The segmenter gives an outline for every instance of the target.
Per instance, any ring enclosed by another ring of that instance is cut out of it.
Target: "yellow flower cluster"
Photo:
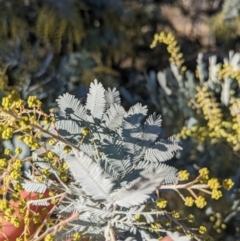
[[[218,78],[219,80],[223,79],[228,78],[236,79],[238,82],[239,84],[240,82],[240,69],[238,68],[239,69],[234,69],[234,68],[231,64],[227,63],[224,63],[222,67],[219,69],[218,74]]]
[[[83,136],[87,136],[88,135],[90,131],[89,127],[84,127],[83,126],[82,131]]]
[[[159,198],[156,203],[157,207],[162,208],[160,209],[166,208],[167,204],[167,200],[163,198]]]
[[[203,121],[189,128],[183,127],[179,134],[177,134],[177,137],[185,139],[188,137],[192,137],[196,139],[200,142],[205,142],[210,141],[213,143],[225,141],[230,144],[234,151],[240,150],[240,98],[233,97],[231,94],[230,99],[229,108],[227,111],[222,109],[219,104],[214,97],[214,93],[206,86],[199,87],[198,85],[197,90],[196,99],[197,109],[197,113],[202,115],[207,123],[204,123]],[[226,121],[226,116],[223,120],[223,113],[229,116]],[[196,105],[192,107],[196,109]]]
[[[14,109],[12,108],[17,107],[19,108],[23,103],[23,102],[19,97],[19,93],[15,92],[17,91],[12,91],[8,96],[4,97],[3,96],[2,102],[2,106],[4,110]]]
[[[56,143],[56,141],[52,138],[48,140],[48,143],[50,146],[54,146]]]
[[[209,170],[205,167],[206,168],[202,168],[199,170],[200,178],[200,182],[202,183],[206,183],[208,181],[209,177]]]
[[[192,207],[194,203],[194,201],[193,197],[189,196],[185,198],[185,205],[189,207]]]
[[[173,34],[171,33],[166,34],[165,32],[160,32],[158,35],[157,32],[154,36],[153,42],[151,43],[150,48],[155,48],[158,42],[163,43],[167,45],[167,50],[170,55],[170,62],[174,64],[179,67],[181,67],[182,66],[181,71],[185,71],[187,67],[181,65],[184,63],[183,55],[180,51],[180,47],[177,42]]]
[[[207,230],[205,226],[200,226],[199,228],[199,232],[200,234],[204,234],[208,231]]]
[[[229,190],[234,186],[234,182],[230,179],[225,179],[222,184],[223,188],[227,190]]]
[[[214,189],[212,191],[212,196],[211,194],[212,199],[218,200],[218,199],[222,197],[222,192],[220,190]]]
[[[81,238],[82,237],[80,233],[78,232],[74,233],[74,234],[72,238],[72,241],[79,241]]]
[[[171,213],[173,218],[177,218],[176,219],[180,218],[180,213],[174,210],[175,211],[171,211],[173,212]]]
[[[40,108],[42,104],[40,100],[35,96],[29,96],[27,101],[29,109],[30,108]]]
[[[10,220],[10,221],[15,227],[19,227],[21,222],[19,218],[20,217],[12,216]]]
[[[218,189],[220,186],[220,184],[217,178],[212,178],[208,180],[208,186],[212,189]]]
[[[22,185],[19,183],[17,182],[13,184],[14,189],[17,191],[22,191],[23,189]]]
[[[3,129],[2,135],[2,139],[8,140],[12,138],[13,134],[13,128],[11,127],[7,127],[4,131]]]
[[[2,158],[1,160],[0,158],[0,169],[7,167],[8,163],[7,159],[6,158]]]
[[[8,207],[9,209],[9,204],[7,200],[5,199],[0,199],[0,211],[5,211]]]
[[[200,196],[199,195],[195,201],[196,206],[201,209],[205,207],[207,204],[207,203],[204,197]]]
[[[193,214],[189,214],[187,217],[188,222],[190,222],[190,223],[194,222],[195,218]]]
[[[71,152],[72,148],[70,146],[66,145],[63,149],[64,154],[65,153],[67,153]]]
[[[25,143],[33,150],[35,150],[39,148],[39,144],[35,139],[33,136],[25,136],[23,139],[24,143]]]
[[[47,234],[44,239],[44,241],[54,241],[54,236],[50,234]]]
[[[189,174],[190,176],[189,172],[186,171],[188,170],[182,170],[178,172],[178,176],[179,180],[183,181],[187,181],[189,178]]]
[[[15,149],[15,153],[18,155],[22,153],[22,148],[18,147]]]

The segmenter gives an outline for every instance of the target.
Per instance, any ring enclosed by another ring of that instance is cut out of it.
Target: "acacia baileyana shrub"
[[[157,240],[166,233],[170,234],[177,231],[183,234],[182,240],[211,240],[205,226],[195,227],[191,224],[194,220],[194,214],[179,215],[181,210],[170,210],[167,205],[168,201],[163,194],[173,191],[177,192],[174,198],[179,199],[188,207],[195,206],[201,209],[207,206],[208,196],[217,200],[222,196],[221,188],[230,189],[234,183],[229,179],[222,181],[211,177],[207,168],[199,169],[199,175],[189,182],[189,173],[185,170],[180,171],[164,162],[172,158],[176,152],[181,150],[181,146],[171,136],[166,140],[160,139],[161,127],[161,117],[155,113],[147,117],[147,107],[137,103],[127,111],[122,107],[119,92],[115,89],[105,90],[102,85],[95,80],[91,85],[86,99],[79,100],[67,93],[61,96],[56,100],[61,113],[55,115],[51,109],[50,114],[44,113],[41,108],[41,102],[34,96],[29,96],[26,104],[17,95],[13,93],[3,99],[0,111],[0,131],[5,144],[4,156],[0,159],[0,167],[2,179],[2,188],[1,204],[8,203],[9,197],[22,203],[21,209],[28,210],[30,204],[40,206],[54,205],[54,212],[41,224],[37,233],[31,233],[28,227],[18,240],[64,240],[68,239],[79,240],[89,237],[93,240]],[[38,200],[24,201],[19,197],[22,190],[30,192],[44,193],[50,189],[49,197],[45,198],[40,195]],[[7,205],[0,205],[0,214],[8,216]],[[28,224],[25,211],[19,213],[24,216],[25,227]]]

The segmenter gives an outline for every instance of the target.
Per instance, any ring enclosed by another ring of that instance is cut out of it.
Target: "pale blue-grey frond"
[[[87,155],[82,152],[74,151],[75,152],[75,156],[71,157],[69,157],[66,161],[73,176],[77,181],[79,181],[82,188],[85,192],[86,194],[90,196],[96,200],[109,200],[110,194],[114,185],[111,179],[105,177],[102,170],[100,166],[96,163]]]
[[[104,113],[106,105],[105,95],[105,91],[101,83],[98,83],[97,80],[94,80],[94,83],[91,83],[89,92],[87,96],[86,104],[85,108],[90,112],[89,115],[89,119],[92,123],[93,122],[92,118],[98,118],[100,121]]]

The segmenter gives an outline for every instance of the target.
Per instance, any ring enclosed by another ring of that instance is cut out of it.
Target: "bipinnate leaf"
[[[66,93],[62,95],[64,96],[59,96],[59,98],[55,101],[57,102],[60,109],[64,114],[68,114],[73,119],[77,120],[81,119],[85,120],[86,116],[86,110],[85,108],[78,99],[74,96],[68,93]]]
[[[80,184],[85,193],[93,198],[93,199],[98,200],[108,200],[114,184],[113,183],[110,179],[105,177],[102,170],[100,166],[96,163],[87,155],[82,152],[76,151],[74,151],[75,156],[72,156],[66,159],[66,163],[67,163],[72,174],[75,179],[80,182]]]
[[[182,149],[182,147],[175,141],[173,137],[171,137],[166,140],[162,140],[158,142],[157,142],[152,146],[146,150],[145,155],[145,161],[157,162],[161,162],[166,161],[172,158],[175,154],[175,152],[176,152]]]
[[[108,90],[105,92],[106,106],[108,108],[113,104],[121,105],[121,101],[119,92],[115,89],[117,88],[110,89],[109,87]]]
[[[125,114],[126,113],[123,107],[117,104],[112,104],[109,109],[105,112],[103,116],[103,120],[105,121],[105,126],[112,130],[114,130],[121,126],[123,118],[123,117]]]
[[[115,201],[115,203],[119,206],[128,208],[132,206],[141,204],[148,199],[150,194],[165,181],[165,172],[163,168],[162,170],[161,170],[157,172],[153,172],[143,171],[140,175],[139,177],[132,181],[130,185],[127,185],[123,187],[116,192],[114,192],[111,196]]]
[[[105,96],[105,90],[100,82],[99,84],[97,80],[94,80],[94,83],[91,83],[89,92],[87,96],[86,105],[86,109],[90,111],[91,116],[94,118],[101,119],[105,110],[106,103]],[[91,121],[91,118],[90,119]]]
[[[142,121],[145,117],[147,113],[147,107],[143,106],[139,103],[138,103],[133,106],[132,106],[124,117],[122,124],[122,136],[124,143],[125,151],[131,154],[137,153],[136,152],[136,144],[141,141],[142,127],[141,121],[142,123]]]
[[[156,115],[156,113],[155,113],[151,115],[150,115],[145,122],[143,126],[142,134],[142,138],[143,142],[141,145],[144,147],[146,147],[152,145],[156,140],[161,132],[161,121],[162,123],[161,117],[160,115]]]

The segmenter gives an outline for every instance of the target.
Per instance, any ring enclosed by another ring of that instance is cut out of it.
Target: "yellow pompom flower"
[[[212,191],[212,196],[211,194],[212,199],[218,200],[218,199],[222,197],[222,192],[220,190],[214,189]]]
[[[199,228],[199,232],[200,234],[204,234],[208,231],[207,230],[205,226],[200,226]]]
[[[72,148],[70,146],[66,145],[63,149],[63,152],[67,154],[67,153],[71,152]]]
[[[190,222],[190,223],[194,222],[195,218],[193,214],[189,214],[187,217],[188,222]]]
[[[192,207],[194,203],[194,199],[190,196],[185,198],[185,203],[184,204],[189,207]]]
[[[222,185],[224,189],[229,190],[234,186],[234,181],[233,183],[232,179],[225,179],[222,184]]]
[[[15,152],[17,155],[22,153],[22,149],[19,147],[18,146],[15,150]]]
[[[179,171],[178,176],[181,181],[187,181],[189,179],[189,175],[191,175],[186,171],[188,170],[181,170],[183,171]]]
[[[83,127],[81,133],[82,131],[83,136],[87,136],[89,134],[90,130],[88,127]]]
[[[79,241],[81,238],[81,234],[77,232],[75,233],[74,234],[72,238],[72,241]]]
[[[7,149],[4,150],[4,154],[6,155],[10,155],[11,154],[11,150],[7,148]]]
[[[158,199],[156,203],[157,207],[162,208],[166,208],[167,204],[167,200],[163,198],[159,198],[161,199]]]
[[[29,96],[27,101],[29,108],[33,108],[40,107],[42,104],[40,100],[36,98],[38,97],[34,96]]]
[[[6,158],[2,158],[1,160],[0,158],[0,169],[3,168],[7,167],[8,163],[7,159]]]
[[[220,186],[219,182],[217,178],[210,178],[212,179],[208,180],[208,186],[212,189],[218,189]]]
[[[44,239],[44,241],[54,241],[54,236],[49,234],[47,234]]]
[[[196,206],[201,209],[205,207],[207,204],[207,203],[204,197],[200,196],[198,196],[198,197],[195,201]]]

